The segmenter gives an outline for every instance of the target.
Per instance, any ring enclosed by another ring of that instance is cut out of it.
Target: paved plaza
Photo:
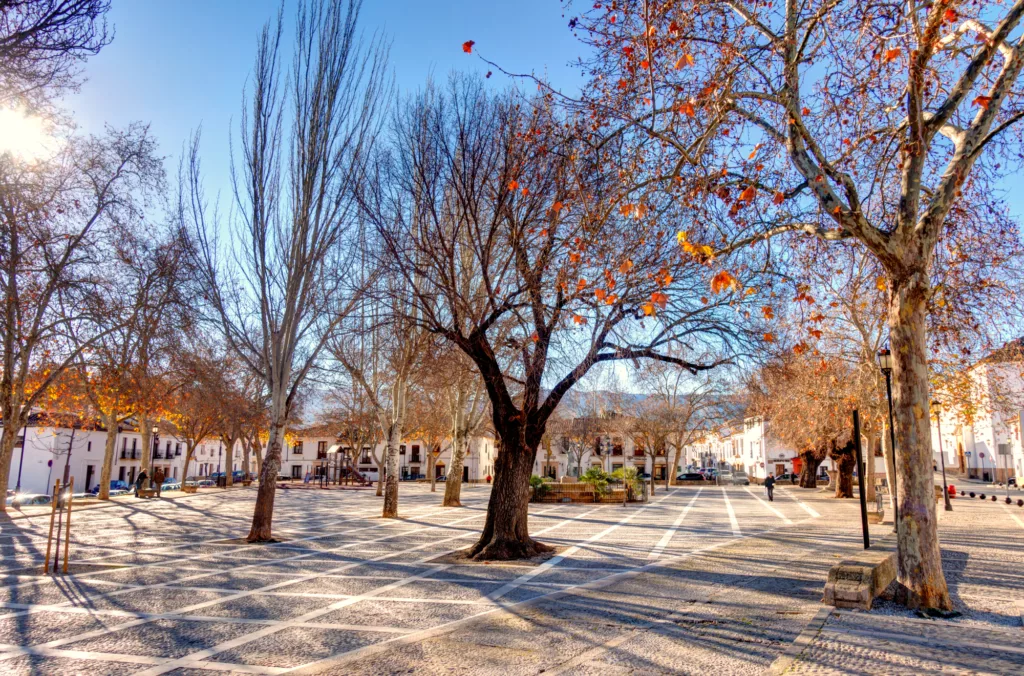
[[[0,592],[0,673],[83,674],[346,673],[545,674],[748,673],[924,673],[944,667],[954,672],[1019,673],[1024,669],[1020,612],[1024,598],[1024,509],[961,499],[942,522],[948,578],[963,618],[953,621],[922,620],[884,601],[873,613],[823,611],[819,600],[829,566],[861,545],[856,501],[832,501],[825,492],[783,487],[769,504],[758,487],[685,487],[658,493],[648,505],[531,504],[531,533],[559,549],[557,556],[539,565],[446,564],[445,555],[471,545],[483,524],[488,487],[465,486],[462,508],[443,509],[425,485],[401,485],[401,520],[380,520],[380,500],[370,491],[279,490],[274,545],[244,545],[256,490],[241,488],[159,500],[117,499],[111,504],[74,513],[71,575],[52,578],[28,574],[42,566],[49,516],[44,510],[0,522],[3,586]]]

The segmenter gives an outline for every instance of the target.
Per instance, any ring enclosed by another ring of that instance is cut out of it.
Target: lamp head
[[[892,372],[892,359],[890,350],[887,348],[883,348],[878,351],[877,357],[879,366],[882,373],[887,376]]]

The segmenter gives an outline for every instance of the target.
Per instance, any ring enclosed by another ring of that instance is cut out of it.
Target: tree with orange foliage
[[[163,173],[147,128],[133,125],[125,130],[110,130],[103,137],[67,138],[53,157],[27,163],[9,153],[0,155],[0,352],[0,413],[3,429],[0,439],[0,492],[7,489],[14,445],[33,408],[37,407],[52,387],[108,329],[101,322],[105,310],[97,299],[105,265],[113,261],[102,252],[126,230],[138,226],[146,199],[161,186]]]
[[[1019,228],[1004,217],[995,186],[1019,161],[1024,100],[1019,83],[1024,59],[1023,2],[940,0],[928,3],[794,2],[765,3],[748,0],[655,3],[647,0],[595,3],[570,23],[596,52],[588,71],[592,77],[582,101],[603,136],[628,136],[646,159],[641,182],[657,182],[705,218],[714,219],[735,234],[717,248],[722,253],[789,232],[827,242],[853,238],[878,261],[885,290],[888,330],[892,347],[900,509],[899,580],[908,588],[911,607],[952,608],[941,567],[933,494],[926,325],[930,301],[940,293],[932,284],[932,272],[947,252],[988,240],[990,251],[1017,244]],[[958,211],[990,214],[977,229],[959,227]]]
[[[548,420],[564,396],[598,363],[659,359],[696,372],[724,364],[744,331],[741,327],[749,273],[737,259],[731,271],[713,269],[699,244],[689,253],[659,224],[676,216],[673,206],[641,191],[623,190],[621,172],[634,161],[616,142],[595,150],[579,140],[578,129],[585,121],[562,118],[542,99],[530,100],[511,93],[489,95],[477,81],[454,79],[448,91],[433,89],[411,100],[396,116],[394,146],[378,160],[376,173],[362,185],[363,211],[379,235],[389,269],[406,281],[394,290],[413,299],[410,319],[464,351],[481,374],[490,399],[492,423],[501,442],[485,527],[469,554],[478,559],[525,558],[550,549],[528,536],[527,517],[530,473]],[[697,224],[688,234],[691,242],[714,241],[715,236]]]

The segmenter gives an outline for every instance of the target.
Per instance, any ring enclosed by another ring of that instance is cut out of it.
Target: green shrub
[[[532,475],[530,479],[530,485],[533,490],[533,496],[534,500],[540,499],[542,497],[551,489],[548,483],[544,478],[537,475]]]
[[[591,467],[578,478],[580,482],[590,485],[598,495],[603,495],[609,492],[609,475],[598,467]]]
[[[616,470],[612,473],[611,478],[622,482],[626,493],[626,499],[630,501],[635,500],[637,492],[641,489],[641,481],[637,468],[632,466],[627,466]]]

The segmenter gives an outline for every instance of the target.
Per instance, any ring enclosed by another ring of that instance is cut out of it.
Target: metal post
[[[53,491],[53,497],[51,503],[51,517],[48,538],[47,549],[43,572],[48,573],[54,525],[57,508],[57,504],[60,485],[60,480],[56,479]]]
[[[941,428],[941,410],[936,414],[936,422],[939,442],[940,456],[940,464],[943,483],[942,490],[944,498],[944,505],[945,511],[953,511],[948,493],[948,484],[946,479],[945,466],[945,460],[942,441]]]
[[[66,574],[68,570],[68,562],[70,535],[71,516],[73,497],[74,478],[72,475],[67,490],[68,494],[67,519],[65,537],[64,557],[62,569],[62,573]]]
[[[868,549],[870,545],[867,514],[866,495],[864,479],[865,469],[863,463],[861,446],[860,425],[859,412],[855,409],[853,412],[853,429],[856,457],[858,472],[858,484],[860,497],[861,517],[864,544],[864,548]]]
[[[893,464],[893,484],[891,488],[893,496],[894,512],[894,526],[898,533],[899,523],[899,506],[897,484],[898,486],[898,471],[895,438],[891,386],[891,374],[887,371],[885,375],[887,395],[889,423],[890,442]]]
[[[21,481],[24,458],[25,448],[27,441],[27,422],[23,427],[23,431],[18,473],[15,492],[20,494],[21,488]]]

